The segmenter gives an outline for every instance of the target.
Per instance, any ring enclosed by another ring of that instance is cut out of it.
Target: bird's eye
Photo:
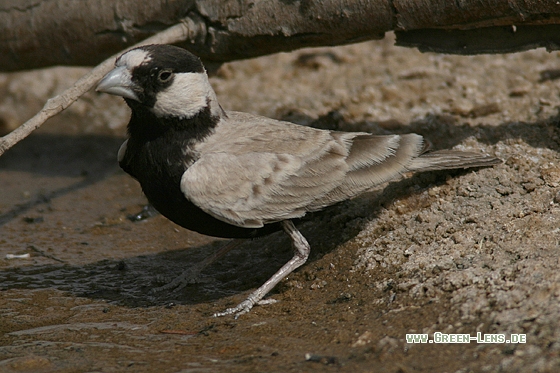
[[[169,81],[171,78],[173,74],[171,71],[172,70],[163,70],[158,73],[158,79],[161,83],[165,83]]]

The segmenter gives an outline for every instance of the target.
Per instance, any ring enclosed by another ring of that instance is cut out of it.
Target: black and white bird
[[[150,203],[163,215],[180,226],[206,235],[228,238],[255,238],[283,229],[291,239],[295,254],[281,269],[239,305],[216,315],[245,314],[280,281],[307,260],[310,250],[309,244],[291,221],[306,214],[354,197],[374,187],[408,172],[488,166],[500,163],[498,159],[482,154],[450,150],[427,153],[423,138],[416,134],[377,136],[361,132],[341,132],[321,130],[245,113],[224,111],[218,102],[201,61],[187,50],[168,45],[149,45],[130,50],[117,59],[115,68],[100,81],[96,90],[123,97],[132,111],[128,129],[128,138],[119,149],[118,160],[121,167],[139,182]]]

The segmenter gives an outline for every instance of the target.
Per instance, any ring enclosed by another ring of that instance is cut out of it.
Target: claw
[[[256,302],[250,297],[239,304],[235,307],[226,309],[225,311],[213,314],[213,317],[219,317],[231,315],[235,314],[234,318],[237,319],[242,315],[249,312],[253,307],[255,305],[267,305],[277,303],[278,301],[274,299],[262,299]]]
[[[226,309],[225,311],[217,313],[214,314],[213,317],[221,317],[230,315],[234,315],[234,318],[237,319],[242,315],[247,313],[251,310],[255,303],[255,302],[250,299],[246,299],[246,300],[242,302],[238,305],[235,307]]]

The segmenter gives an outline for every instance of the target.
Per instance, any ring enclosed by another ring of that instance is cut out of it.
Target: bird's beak
[[[96,91],[121,96],[133,100],[140,101],[135,91],[139,88],[132,82],[132,78],[130,72],[126,66],[120,66],[115,68],[105,75],[96,87]]]

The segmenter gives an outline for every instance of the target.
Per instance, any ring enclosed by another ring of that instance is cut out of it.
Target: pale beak
[[[120,66],[115,68],[105,75],[96,87],[96,91],[124,97],[133,100],[140,101],[135,91],[139,88],[132,82],[132,78],[130,73],[126,66]]]

